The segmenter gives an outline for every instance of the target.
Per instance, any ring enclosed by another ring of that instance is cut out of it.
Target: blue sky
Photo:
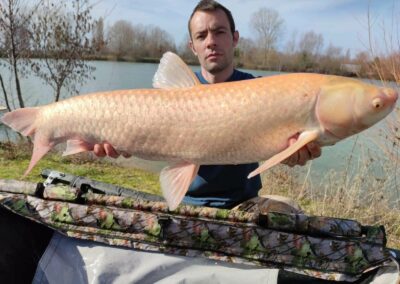
[[[252,14],[262,7],[271,8],[277,10],[285,22],[285,29],[284,36],[280,43],[282,48],[295,32],[298,36],[305,32],[312,30],[323,35],[325,48],[329,43],[351,50],[352,55],[362,50],[367,42],[367,20],[368,2],[371,6],[371,13],[375,22],[379,25],[384,19],[387,23],[392,17],[393,5],[399,0],[267,0],[220,0],[219,2],[231,10],[241,36],[248,38],[255,38],[249,24]],[[107,26],[120,19],[127,20],[133,24],[156,25],[169,32],[174,38],[177,45],[182,42],[187,31],[187,20],[198,0],[100,0],[94,5],[93,13],[94,17],[104,17]],[[399,18],[400,3],[396,8],[397,18]]]

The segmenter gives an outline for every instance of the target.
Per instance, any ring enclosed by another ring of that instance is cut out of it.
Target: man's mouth
[[[213,60],[219,59],[217,58],[221,56],[221,54],[219,53],[212,53],[208,55],[207,55],[206,59]]]

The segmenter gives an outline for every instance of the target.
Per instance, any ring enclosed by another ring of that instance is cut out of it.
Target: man
[[[239,40],[239,34],[236,30],[234,20],[230,11],[216,1],[210,0],[203,0],[195,7],[189,19],[188,26],[190,37],[189,47],[197,57],[201,66],[201,71],[196,74],[202,84],[209,84],[250,79],[255,76],[234,69],[234,50]],[[231,208],[247,200],[257,196],[261,186],[260,175],[247,180],[247,175],[258,167],[258,163],[238,165],[205,165],[200,167],[198,174],[191,185],[184,199],[185,203],[212,207]],[[309,160],[320,156],[321,152],[319,146],[311,142],[284,162],[290,166],[303,165]],[[95,145],[94,152],[97,156],[105,156],[118,157],[119,155],[109,143]],[[287,145],[294,143],[296,139],[292,139]]]

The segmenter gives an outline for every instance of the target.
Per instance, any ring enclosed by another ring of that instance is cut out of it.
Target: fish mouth
[[[383,88],[382,90],[388,100],[395,105],[397,101],[399,96],[397,91],[393,89],[389,88]]]

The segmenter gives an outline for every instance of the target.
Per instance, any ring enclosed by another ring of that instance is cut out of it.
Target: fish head
[[[316,114],[318,119],[326,134],[334,140],[340,140],[352,135],[360,132],[370,127],[384,118],[394,109],[399,94],[394,90],[389,88],[382,88],[356,80],[347,78],[335,77],[322,87],[321,87],[316,107]]]

